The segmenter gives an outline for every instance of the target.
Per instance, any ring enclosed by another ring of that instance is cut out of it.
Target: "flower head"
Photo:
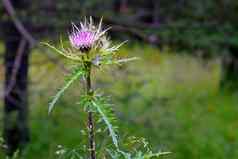
[[[83,52],[88,52],[92,46],[95,41],[95,36],[93,32],[87,31],[80,31],[76,32],[73,32],[73,33],[69,35],[70,42],[73,47],[78,49]]]
[[[84,62],[86,61],[91,63],[97,66],[105,64],[116,64],[121,63],[127,61],[121,59],[117,61],[117,56],[115,55],[118,50],[125,42],[123,42],[117,45],[112,45],[110,40],[109,39],[105,34],[110,28],[108,28],[104,30],[102,28],[102,17],[98,25],[94,25],[92,18],[91,16],[89,20],[85,18],[84,22],[80,22],[80,27],[79,27],[73,23],[72,24],[72,31],[68,34],[69,42],[71,46],[66,48],[63,45],[62,38],[61,41],[61,49],[59,49],[47,43],[42,43],[44,44],[58,53],[73,61]]]
[[[89,21],[86,20],[86,18],[83,24],[81,21],[80,26],[82,27],[78,28],[73,22],[72,25],[72,31],[69,35],[69,38],[71,46],[75,48],[80,50],[82,52],[87,52],[93,47],[97,44],[97,42],[101,36],[105,34],[105,33],[108,29],[102,31],[101,28],[101,20],[98,26],[99,27],[94,26],[91,16]]]

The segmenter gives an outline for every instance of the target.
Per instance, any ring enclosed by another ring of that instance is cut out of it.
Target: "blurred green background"
[[[124,141],[130,136],[145,137],[151,144],[154,150],[169,151],[173,153],[160,158],[177,159],[238,159],[238,120],[237,116],[238,110],[237,86],[238,78],[238,51],[237,26],[238,2],[234,0],[220,0],[216,1],[208,0],[193,1],[181,0],[107,0],[103,1],[97,0],[65,1],[57,0],[25,1],[11,1],[16,8],[16,17],[21,20],[26,27],[38,41],[49,41],[58,45],[60,35],[66,42],[68,29],[71,21],[78,23],[83,17],[92,15],[96,22],[102,15],[106,26],[113,26],[109,34],[115,43],[129,38],[129,42],[122,47],[119,52],[123,56],[133,56],[140,57],[140,60],[118,67],[107,68],[102,71],[94,71],[93,86],[102,90],[110,97],[116,114],[119,119],[120,136]],[[80,92],[80,83],[73,85],[59,101],[53,114],[49,116],[47,112],[50,99],[64,83],[64,78],[66,74],[58,64],[59,62],[69,69],[70,62],[52,52],[46,53],[36,45],[31,49],[29,69],[29,118],[30,140],[22,155],[22,159],[51,159],[56,158],[57,144],[70,148],[87,145],[87,136],[85,136],[86,116],[76,103]],[[6,27],[5,22],[12,21],[7,14],[6,7],[0,4],[1,20],[0,71],[1,91],[4,87],[4,53],[6,49],[4,28]],[[98,135],[96,139],[98,146],[103,151],[97,155],[103,159],[104,144],[108,139]],[[1,102],[0,130],[4,130],[4,102]],[[50,57],[57,59],[57,64],[48,58]],[[4,151],[0,151],[0,158],[4,158]]]

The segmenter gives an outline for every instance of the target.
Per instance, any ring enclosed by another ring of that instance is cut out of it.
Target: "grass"
[[[175,159],[236,159],[238,156],[238,128],[237,116],[238,110],[238,101],[236,95],[228,92],[220,92],[218,87],[220,78],[220,63],[218,59],[213,59],[206,62],[198,58],[182,54],[175,54],[168,50],[160,51],[151,47],[134,45],[129,47],[124,47],[121,51],[121,55],[140,56],[141,60],[120,67],[108,68],[103,72],[97,71],[93,73],[98,77],[94,81],[94,86],[105,91],[106,94],[111,96],[115,111],[120,120],[120,134],[121,138],[125,139],[130,135],[144,137],[151,143],[155,150],[171,151],[171,154],[162,158]],[[30,72],[31,85],[30,90],[30,106],[31,114],[30,118],[31,132],[31,142],[26,150],[24,158],[31,159],[50,159],[57,158],[55,152],[59,144],[68,147],[82,146],[87,144],[85,133],[86,124],[84,121],[85,115],[82,111],[75,103],[75,99],[80,95],[79,84],[74,84],[75,87],[66,92],[65,96],[60,100],[51,116],[47,116],[48,103],[50,98],[63,83],[63,77],[64,73],[52,63],[46,61],[48,59],[36,51],[32,55],[31,61],[32,65]],[[102,148],[104,143],[109,142],[98,134],[97,142]]]

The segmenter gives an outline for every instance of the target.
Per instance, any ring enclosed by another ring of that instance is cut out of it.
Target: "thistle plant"
[[[75,82],[83,79],[85,88],[84,93],[80,96],[78,104],[82,106],[87,113],[88,118],[87,120],[88,138],[90,159],[96,159],[95,127],[94,122],[94,115],[98,114],[106,126],[112,140],[112,142],[115,148],[114,150],[107,150],[112,159],[117,157],[129,159],[132,157],[129,153],[122,151],[119,147],[118,136],[116,130],[116,128],[113,124],[115,118],[111,106],[108,102],[108,99],[100,94],[97,90],[93,89],[91,80],[92,74],[92,69],[103,69],[103,66],[112,65],[117,65],[137,59],[136,57],[120,59],[117,54],[119,49],[125,42],[121,43],[117,45],[112,45],[106,34],[110,28],[103,30],[102,25],[102,18],[97,26],[95,25],[91,17],[88,21],[85,17],[84,22],[81,22],[79,26],[73,23],[72,24],[72,30],[68,34],[70,46],[65,48],[61,39],[61,48],[57,48],[53,46],[48,43],[42,43],[51,49],[75,63],[75,65],[71,73],[67,79],[65,84],[57,93],[52,100],[49,105],[49,112],[50,114],[58,100],[71,85]],[[149,158],[154,157],[151,153]],[[139,154],[139,158],[141,158],[142,154]],[[159,156],[158,154],[155,155]]]

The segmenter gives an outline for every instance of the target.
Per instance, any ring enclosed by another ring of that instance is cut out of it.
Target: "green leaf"
[[[130,57],[132,58],[127,58],[121,59],[116,61],[116,63],[125,63],[130,61],[139,60],[141,58],[135,57]]]
[[[148,154],[144,155],[144,157],[145,159],[149,159],[154,157],[158,157],[157,158],[161,156],[170,154],[172,152],[159,152],[155,153],[149,152]]]
[[[62,55],[67,58],[75,61],[81,61],[81,57],[79,57],[73,54],[67,53],[66,51],[62,51],[51,45],[47,43],[43,42],[40,43],[44,45],[45,45],[55,51],[55,52],[60,54],[61,55]]]
[[[111,123],[112,119],[107,115],[108,113],[106,112],[108,112],[105,108],[105,104],[95,101],[92,101],[93,106],[95,106],[98,112],[101,116],[103,120],[107,126],[108,129],[111,137],[112,137],[113,144],[114,144],[116,148],[119,148],[118,142],[117,135],[115,131],[115,129]]]
[[[73,82],[84,75],[84,71],[81,69],[77,69],[79,70],[73,71],[72,75],[70,75],[70,76],[66,83],[57,93],[54,97],[52,101],[50,102],[49,107],[48,113],[50,114],[52,111],[55,105],[58,100],[63,94],[70,86]]]

